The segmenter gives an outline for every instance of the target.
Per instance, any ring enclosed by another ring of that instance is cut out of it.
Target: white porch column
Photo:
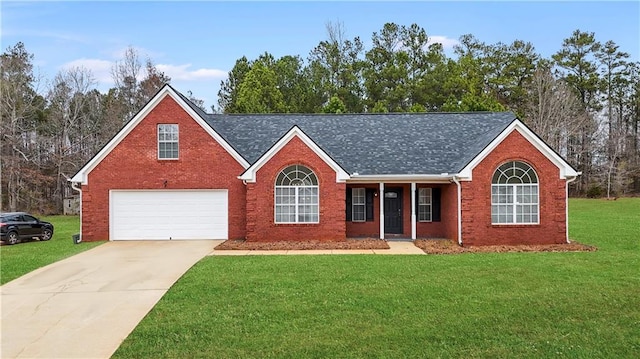
[[[411,240],[415,240],[417,235],[416,220],[416,183],[412,181],[411,186]]]
[[[384,223],[384,184],[382,181],[379,185],[379,207],[380,229],[380,239],[384,239],[385,228]]]

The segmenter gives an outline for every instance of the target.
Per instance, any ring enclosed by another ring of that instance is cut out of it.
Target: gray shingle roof
[[[250,163],[254,163],[261,156],[295,125],[305,133],[321,148],[348,172],[363,175],[402,174],[426,174],[457,173],[516,118],[513,113],[507,112],[370,114],[279,114],[257,115],[245,114],[231,115],[201,114],[208,124],[217,132]]]

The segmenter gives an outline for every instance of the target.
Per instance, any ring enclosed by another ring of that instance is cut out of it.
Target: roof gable
[[[256,175],[258,170],[283,148],[295,137],[299,138],[303,143],[313,151],[330,167],[336,172],[336,182],[343,182],[349,179],[349,174],[335,161],[298,127],[294,126],[283,136],[261,156],[248,168],[245,171],[240,177],[238,178],[251,183],[256,182]]]
[[[463,180],[472,181],[472,173],[474,168],[485,158],[510,134],[514,131],[517,131],[535,147],[539,151],[555,165],[559,170],[559,177],[562,179],[574,178],[582,173],[578,172],[540,138],[523,123],[516,118],[511,124],[500,133],[487,145],[470,161],[459,171],[459,177]]]
[[[181,106],[183,110],[223,147],[229,154],[245,168],[249,167],[249,163],[221,136],[212,127],[207,124],[205,120],[182,95],[177,92],[170,85],[164,85],[156,94],[105,146],[76,173],[70,180],[72,182],[84,184],[88,183],[88,174],[118,145],[165,97],[170,97]]]

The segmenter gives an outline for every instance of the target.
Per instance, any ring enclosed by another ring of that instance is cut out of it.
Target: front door
[[[396,234],[402,234],[403,232],[402,197],[402,188],[386,188],[384,194],[384,211],[385,233]]]

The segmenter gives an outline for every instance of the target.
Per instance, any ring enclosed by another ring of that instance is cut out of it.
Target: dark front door
[[[402,188],[386,188],[384,194],[384,211],[385,233],[396,234],[402,234],[403,232],[402,197]]]

